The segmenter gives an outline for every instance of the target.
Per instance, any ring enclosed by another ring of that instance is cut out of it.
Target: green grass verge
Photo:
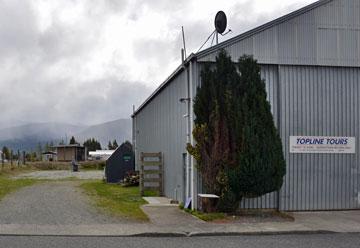
[[[158,191],[144,190],[144,196],[147,197],[155,197],[159,196],[159,192]]]
[[[19,189],[23,187],[29,186],[34,184],[38,181],[37,180],[31,179],[14,179],[8,178],[12,175],[14,175],[14,173],[7,173],[1,172],[0,175],[0,200],[6,195]]]
[[[223,213],[217,213],[219,212],[211,213],[205,213],[194,210],[189,209],[185,209],[183,205],[181,203],[178,207],[188,213],[192,214],[193,215],[202,220],[207,221],[207,222],[216,220],[225,219],[226,217],[227,216]]]
[[[146,204],[146,201],[142,199],[138,187],[123,187],[119,185],[113,184],[107,184],[100,181],[92,181],[84,183],[79,186],[84,189],[87,193],[95,202],[96,206],[114,215],[115,216],[131,220],[142,221],[148,221],[147,215],[141,210],[140,206]]]

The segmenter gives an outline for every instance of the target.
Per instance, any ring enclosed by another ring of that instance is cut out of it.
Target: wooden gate
[[[159,196],[163,196],[163,169],[162,158],[162,154],[161,152],[159,153],[141,153],[141,157],[140,180],[140,187],[141,195],[144,196],[144,192],[147,190],[156,191],[158,192]]]

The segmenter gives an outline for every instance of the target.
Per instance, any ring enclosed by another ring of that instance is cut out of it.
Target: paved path
[[[141,207],[148,214],[151,221],[147,223],[136,223],[113,218],[98,211],[91,203],[87,197],[78,186],[79,181],[54,181],[52,182],[45,182],[21,189],[7,196],[0,201],[0,235],[12,234],[25,235],[83,235],[88,236],[92,235],[107,236],[159,235],[168,236],[195,236],[241,234],[241,235],[252,234],[296,233],[300,232],[307,233],[316,233],[320,231],[335,232],[360,232],[360,211],[349,211],[293,213],[296,220],[292,222],[240,223],[206,223],[194,217],[179,210],[178,206],[171,206],[168,201],[155,198],[150,199],[151,204]]]
[[[360,235],[356,234],[313,234],[311,235],[290,235],[240,236],[236,237],[232,236],[222,237],[197,237],[187,238],[183,237],[171,238],[165,237],[161,238],[137,237],[65,237],[13,236],[0,236],[0,244],[4,247],[31,248],[51,247],[52,248],[80,248],[84,247],[89,248],[111,248],[126,247],[149,248],[166,248],[170,247],[187,248],[239,248],[237,247],[246,248],[302,248],[319,248],[323,247],[330,248],[358,248],[360,241]]]
[[[45,171],[47,170],[43,171],[36,171],[34,172],[21,174],[14,177],[15,179],[22,178],[46,179],[51,180],[56,180],[69,178],[86,179],[103,179],[104,175],[104,173],[102,170],[86,171],[73,172],[69,170],[53,170]]]
[[[98,212],[96,208],[92,206],[87,197],[78,186],[79,182],[73,181],[64,181],[60,182],[49,182],[36,184],[32,186],[24,188],[7,196],[0,201],[0,224],[24,224],[47,225],[68,225],[93,224],[116,223],[115,219],[104,215]]]
[[[140,208],[149,216],[151,223],[159,227],[163,227],[165,229],[169,230],[172,228],[178,228],[184,231],[188,230],[197,231],[201,231],[203,226],[207,224],[206,223],[190,214],[184,212],[184,211],[180,210],[178,206],[170,203],[170,199],[162,197],[144,197],[144,199],[150,204],[144,205]]]

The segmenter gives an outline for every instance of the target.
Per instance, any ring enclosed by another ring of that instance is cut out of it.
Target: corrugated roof
[[[79,144],[70,144],[66,145],[56,145],[51,147],[54,148],[61,148],[74,147],[78,147],[83,148],[83,146]]]
[[[274,20],[257,27],[244,33],[225,41],[214,46],[199,52],[196,55],[197,59],[208,55],[220,49],[228,46],[233,44],[257,34],[275,26],[290,20],[294,18],[312,10],[333,1],[334,0],[320,0],[295,11],[278,18]]]
[[[208,55],[220,49],[233,44],[254,35],[272,27],[280,24],[321,6],[333,1],[334,0],[320,0],[295,11],[262,25],[244,33],[225,41],[218,44],[214,46],[199,52],[195,54],[191,54],[186,60],[184,64],[179,66],[155,91],[146,99],[134,113],[132,117],[136,116],[144,107],[170,83],[174,77],[178,75],[184,69],[184,65],[186,65],[194,59],[200,58]]]

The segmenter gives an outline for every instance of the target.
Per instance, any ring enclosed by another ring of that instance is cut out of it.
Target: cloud
[[[206,1],[128,0],[13,0],[0,0],[0,103],[2,119],[31,122],[59,121],[86,124],[93,124],[119,118],[128,118],[132,111],[132,104],[139,106],[150,94],[180,63],[180,50],[182,46],[181,26],[185,26],[187,53],[196,51],[213,30],[213,19],[217,11],[221,9],[228,13],[229,26],[234,32],[219,40],[228,39],[259,24],[313,1],[309,0],[292,0],[285,3],[281,0],[268,1],[262,0],[251,1],[247,0],[242,1],[234,0],[225,1],[211,0]]]

